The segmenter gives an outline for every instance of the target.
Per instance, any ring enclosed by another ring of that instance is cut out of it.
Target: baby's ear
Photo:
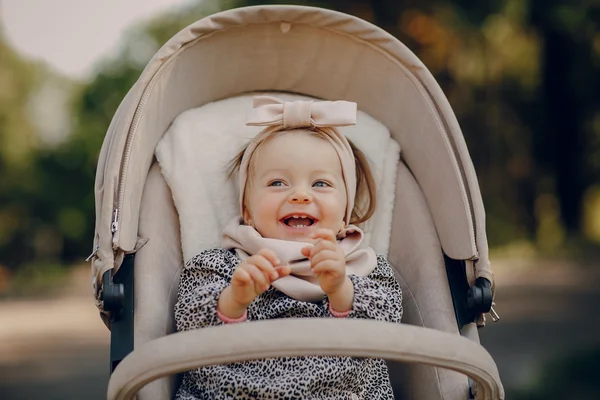
[[[347,226],[344,222],[345,221],[342,221],[341,226],[339,230],[336,235],[336,239],[340,240],[344,238],[346,236]]]
[[[245,225],[252,225],[252,218],[246,207],[244,206],[243,208],[242,217]]]

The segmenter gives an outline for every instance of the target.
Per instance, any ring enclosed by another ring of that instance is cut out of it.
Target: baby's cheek
[[[322,218],[324,217],[323,223],[324,227],[328,228],[335,232],[339,231],[339,228],[343,223],[344,216],[345,212],[345,208],[342,208],[340,204],[335,200],[329,202],[324,210],[322,210]]]
[[[343,220],[345,216],[346,208],[346,197],[344,196],[345,197],[338,196],[333,200],[332,209],[332,214],[335,215],[335,219],[338,220]]]
[[[266,223],[267,221],[272,222],[276,220],[277,213],[278,209],[278,205],[276,201],[270,197],[266,195],[259,204],[257,208],[257,212]]]

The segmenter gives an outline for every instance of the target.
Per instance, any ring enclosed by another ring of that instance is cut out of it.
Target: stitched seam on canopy
[[[129,165],[130,152],[132,151],[137,135],[139,124],[147,103],[143,100],[150,98],[157,81],[165,68],[175,60],[177,56],[198,41],[205,38],[212,36],[213,32],[203,35],[187,43],[179,48],[170,56],[159,65],[152,75],[148,83],[144,89],[138,102],[125,140],[125,145],[121,162],[117,187],[117,209],[119,210],[118,221],[122,220],[123,216],[123,204],[124,196],[127,186],[127,180]],[[113,246],[120,245],[120,237],[122,229],[115,231],[115,237],[113,237]]]

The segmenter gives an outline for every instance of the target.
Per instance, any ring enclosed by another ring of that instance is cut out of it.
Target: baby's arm
[[[232,272],[238,262],[236,257],[225,250],[208,250],[199,254],[189,261],[182,271],[178,295],[178,300],[175,306],[175,318],[177,330],[182,331],[196,329],[208,326],[223,324],[216,314],[218,300],[221,293],[229,284]]]
[[[229,322],[239,322],[245,320],[246,316],[247,308],[254,300],[258,296],[268,289],[272,282],[282,277],[287,276],[291,272],[289,266],[281,266],[276,254],[272,250],[262,249],[256,254],[243,261],[235,270],[232,277],[230,285],[224,289],[218,301],[218,305],[219,317]]]
[[[391,266],[383,256],[377,256],[377,267],[366,277],[351,275],[349,277],[354,287],[354,297],[351,311],[348,317],[369,319],[400,323],[403,311],[402,306],[402,294],[401,289],[395,277]],[[326,308],[330,305],[326,303]]]

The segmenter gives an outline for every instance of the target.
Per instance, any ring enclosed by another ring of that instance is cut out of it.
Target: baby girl
[[[388,262],[363,243],[363,232],[357,226],[373,216],[376,202],[376,189],[366,157],[340,133],[337,127],[356,123],[356,104],[344,101],[328,102],[305,101],[285,102],[272,97],[256,97],[248,125],[266,126],[233,161],[231,175],[238,172],[240,193],[240,215],[223,230],[223,248],[203,251],[186,263],[182,272],[178,301],[174,310],[178,331],[195,329],[215,325],[280,318],[320,317],[325,318],[362,318],[400,323],[402,314],[401,291]],[[206,367],[185,373],[176,399],[394,399],[385,362],[379,359],[321,356],[269,359]]]

